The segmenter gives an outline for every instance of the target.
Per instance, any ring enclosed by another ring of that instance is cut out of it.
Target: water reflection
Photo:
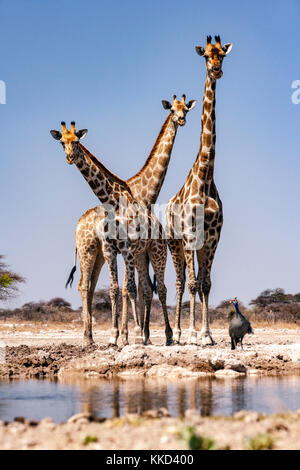
[[[296,410],[300,408],[300,375],[296,376],[270,377],[256,377],[228,379],[205,378],[184,380],[150,379],[79,380],[69,379],[63,382],[40,381],[36,380],[4,382],[0,382],[0,420],[11,420],[16,416],[24,416],[28,418],[38,420],[50,415],[57,422],[67,420],[71,415],[82,411],[89,412],[98,417],[118,417],[128,413],[136,413],[140,414],[149,409],[167,408],[172,416],[183,416],[187,409],[194,409],[199,411],[202,416],[221,415],[228,416],[242,409],[253,410],[265,413],[279,412],[288,410]]]

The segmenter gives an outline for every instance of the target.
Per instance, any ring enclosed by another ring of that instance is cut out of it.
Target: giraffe
[[[119,293],[117,263],[117,253],[122,254],[125,262],[127,277],[127,289],[132,308],[135,325],[135,339],[137,343],[142,342],[142,335],[136,309],[135,267],[137,268],[144,293],[147,299],[147,281],[145,272],[135,261],[139,255],[152,246],[150,260],[157,278],[160,291],[166,290],[164,284],[164,275],[167,253],[167,245],[160,225],[154,215],[149,212],[145,205],[139,203],[134,199],[127,183],[112,173],[87,149],[80,142],[87,133],[87,129],[83,129],[76,132],[74,120],[69,132],[66,127],[65,122],[61,122],[62,132],[55,130],[50,131],[52,137],[62,143],[68,164],[75,164],[99,200],[103,205],[98,207],[96,224],[91,224],[97,231],[102,250],[98,260],[98,265],[106,261],[108,265],[110,277],[110,294],[112,306],[112,327],[110,344],[116,345],[119,334],[118,321],[118,301]],[[90,273],[85,272],[86,276],[81,278],[81,295],[83,302],[84,340],[88,343],[93,342],[90,309],[91,300],[89,293]],[[163,311],[166,329],[166,344],[172,344],[172,331],[169,324],[166,304],[163,304]],[[109,217],[114,224],[115,232],[111,233],[109,226]],[[99,246],[92,245],[88,248],[94,253],[99,251]],[[157,237],[152,238],[153,229]]]
[[[190,319],[188,344],[197,344],[197,334],[195,326],[195,297],[198,292],[202,306],[202,327],[201,331],[202,345],[214,345],[209,327],[208,308],[208,299],[211,286],[210,274],[213,260],[220,236],[223,220],[222,204],[214,180],[214,168],[216,133],[215,103],[216,83],[222,76],[222,66],[223,58],[232,50],[232,44],[225,44],[222,48],[220,36],[215,36],[215,44],[211,43],[212,38],[208,35],[206,48],[196,45],[196,52],[206,60],[206,77],[203,101],[202,126],[199,151],[195,162],[191,169],[183,186],[177,194],[169,200],[166,212],[167,225],[170,235],[169,245],[176,274],[177,301],[175,319],[174,342],[179,343],[181,334],[180,323],[181,307],[185,281],[185,269],[187,265],[188,275],[188,288],[190,295]],[[196,246],[189,243],[191,239],[183,232],[182,238],[175,237],[175,221],[180,222],[180,227],[184,226],[184,215],[191,213],[194,217],[196,208],[203,208],[203,224],[196,226],[196,234],[203,237],[203,241]],[[196,278],[195,272],[194,255],[196,251],[198,266],[198,274]]]
[[[192,100],[186,103],[186,96],[182,95],[181,101],[174,94],[172,103],[166,100],[162,100],[163,107],[170,112],[162,126],[151,152],[140,171],[127,181],[133,196],[137,201],[144,204],[149,208],[156,202],[166,175],[178,126],[185,126],[187,113],[195,107],[197,100]],[[93,225],[97,223],[97,206],[82,215],[77,224],[75,232],[75,263],[67,283],[72,283],[74,273],[76,269],[76,253],[78,253],[80,264],[81,276],[78,287],[81,293],[81,280],[87,276],[86,272],[90,276],[89,291],[89,316],[91,316],[91,304],[94,292],[104,260],[101,250],[101,244],[98,239],[97,231]],[[147,280],[148,302],[145,307],[143,292],[139,284],[139,296],[141,315],[141,323],[145,345],[149,340],[149,320],[153,287],[149,275],[149,262],[151,255],[148,250],[138,256],[137,262],[144,271]],[[125,270],[122,294],[123,301],[122,324],[121,332],[123,344],[128,344],[128,311],[127,274]],[[158,289],[158,293],[161,303],[166,303],[164,290],[162,286],[162,290]],[[94,245],[98,247],[97,251],[93,250]],[[149,249],[155,248],[154,242]]]

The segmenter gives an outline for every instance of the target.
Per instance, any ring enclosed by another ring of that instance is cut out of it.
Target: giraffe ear
[[[166,109],[171,109],[172,106],[170,102],[166,100],[162,100],[162,104],[165,110]]]
[[[198,55],[203,56],[204,56],[205,52],[205,48],[201,46],[195,46],[195,50]]]
[[[87,129],[82,129],[76,132],[76,136],[77,136],[79,140],[81,140],[87,135],[88,131]]]
[[[60,140],[62,136],[61,132],[60,132],[56,130],[50,130],[50,133],[55,140]]]
[[[192,100],[188,102],[187,105],[186,105],[189,111],[193,109],[195,106],[197,102],[197,100]]]
[[[224,45],[223,44],[222,50],[223,48],[223,52],[225,53],[225,55],[229,54],[233,46],[233,44],[232,43],[228,43]]]

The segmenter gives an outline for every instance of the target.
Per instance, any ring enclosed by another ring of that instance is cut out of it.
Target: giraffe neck
[[[119,201],[121,196],[126,197],[131,203],[132,197],[130,189],[125,181],[119,178],[108,170],[99,160],[80,143],[78,145],[77,157],[75,161],[77,167],[89,185],[96,196],[102,204],[109,204],[114,207],[119,208]]]
[[[173,122],[172,117],[172,113],[170,113],[164,123],[154,145],[150,154],[141,170],[134,176],[127,181],[134,197],[141,202],[148,206],[155,203],[162,187],[168,167],[174,142],[176,136],[178,125]]]
[[[216,80],[213,79],[207,74],[206,78],[204,95],[203,100],[202,125],[202,129],[200,141],[200,148],[196,160],[192,169],[194,175],[204,182],[209,184],[212,182],[214,173],[215,148],[216,140],[216,125],[215,108],[216,102],[215,98],[216,88]]]

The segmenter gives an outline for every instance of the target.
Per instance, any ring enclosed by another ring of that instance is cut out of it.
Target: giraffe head
[[[62,128],[62,132],[55,130],[51,130],[50,132],[53,138],[59,141],[63,146],[66,156],[67,161],[69,164],[73,164],[78,154],[79,145],[79,141],[85,137],[88,131],[87,129],[83,129],[78,131],[75,130],[75,123],[73,120],[71,123],[71,127],[69,131],[67,130],[65,122],[62,121],[61,124]]]
[[[177,100],[176,95],[174,95],[172,105],[169,101],[163,100],[162,103],[163,107],[170,110],[172,114],[172,118],[173,122],[181,126],[184,126],[186,122],[186,114],[195,107],[196,103],[196,100],[191,100],[187,104],[185,100],[187,96],[183,95],[181,101]]]
[[[216,43],[214,44],[211,43],[212,37],[208,35],[206,48],[199,46],[195,46],[196,52],[201,56],[205,57],[206,61],[206,65],[209,76],[215,80],[221,78],[223,74],[222,69],[222,63],[225,56],[231,51],[232,47],[232,43],[224,44],[222,47],[220,36],[215,36]]]

